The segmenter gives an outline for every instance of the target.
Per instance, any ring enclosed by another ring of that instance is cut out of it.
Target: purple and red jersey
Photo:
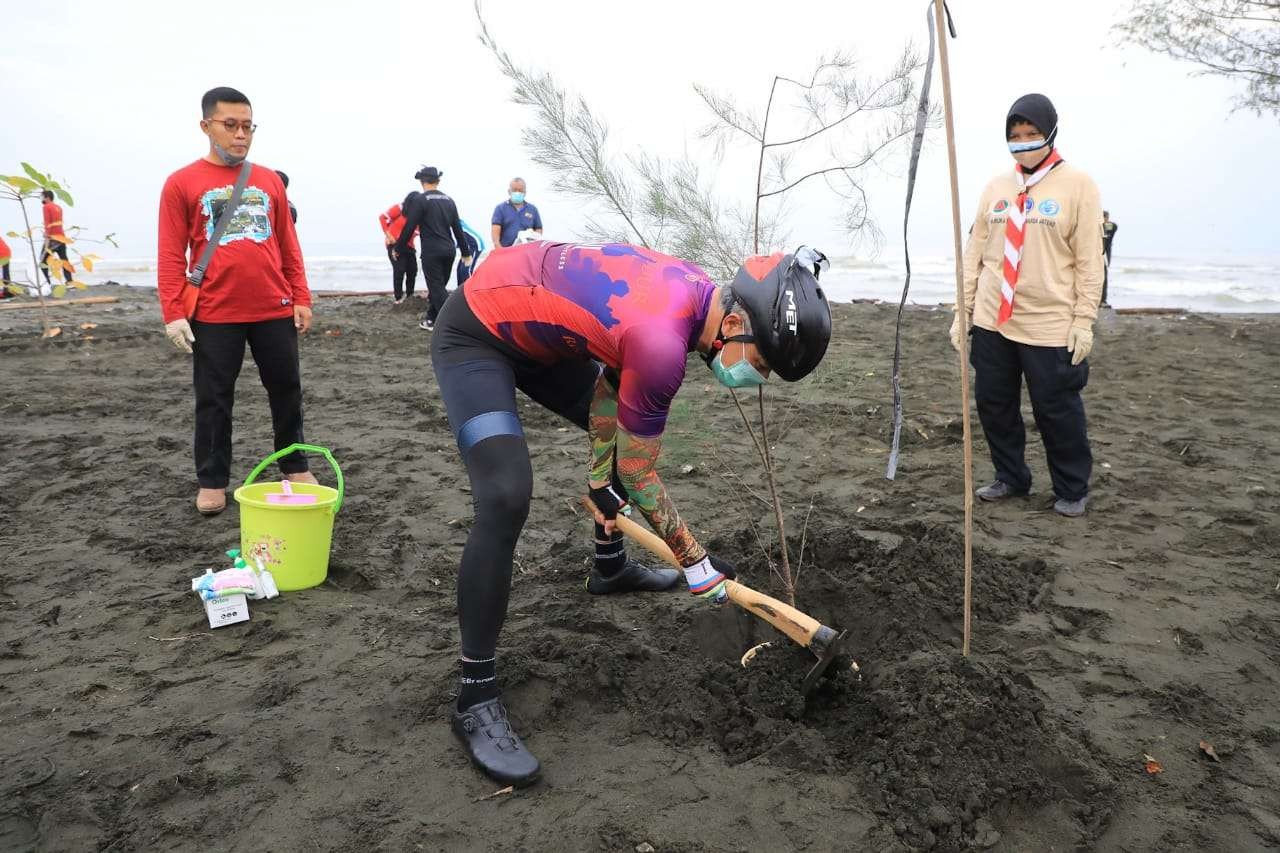
[[[536,362],[547,364],[570,359],[592,358],[620,371],[618,424],[632,435],[652,437],[662,433],[672,400],[684,378],[687,355],[694,350],[707,315],[715,285],[702,269],[687,261],[628,244],[568,244],[538,242],[494,250],[466,283],[465,297],[474,314],[490,332]]]

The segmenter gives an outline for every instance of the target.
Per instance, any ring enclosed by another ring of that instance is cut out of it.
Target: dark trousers
[[[69,261],[66,243],[56,240],[49,240],[45,245],[42,255],[41,267],[47,283],[51,284],[50,273],[47,261],[48,257],[56,256],[65,262]],[[73,274],[69,268],[63,266],[63,274],[66,282],[70,283],[73,279]]]
[[[516,390],[586,431],[590,405],[601,366],[586,358],[543,365],[521,356],[483,327],[461,292],[448,300],[431,340],[432,364],[442,398],[469,476],[475,518],[462,555],[457,592],[463,656],[477,661],[493,658],[506,613],[516,544],[529,510],[533,488],[531,459],[519,417]]]
[[[477,261],[477,253],[473,251],[471,264],[466,264],[460,259],[456,265],[455,278],[456,288],[460,290],[471,275]]]
[[[275,451],[304,440],[298,338],[292,317],[254,323],[216,323],[190,322],[194,334],[193,381],[195,393],[195,422],[194,453],[198,482],[203,488],[226,488],[230,479],[232,436],[232,414],[236,381],[242,365],[247,341],[268,396],[273,426]],[[294,453],[279,460],[280,471],[287,474],[309,470],[307,460],[301,453]]]
[[[1054,493],[1064,500],[1077,500],[1088,495],[1092,464],[1085,411],[1080,392],[1088,381],[1088,361],[1072,366],[1067,348],[1034,346],[1011,341],[996,333],[974,326],[970,358],[975,371],[975,400],[997,478],[1020,492],[1031,488],[1031,473],[1025,461],[1025,429],[1021,411],[1022,380],[1025,375],[1035,420],[1046,452]]]
[[[448,295],[446,287],[452,268],[455,255],[452,251],[448,254],[429,254],[424,250],[421,259],[424,281],[428,291],[428,306],[423,319],[434,322],[443,306]]]
[[[12,295],[6,286],[11,279],[10,270],[10,263],[6,260],[0,267],[0,298],[7,298]]]
[[[393,247],[387,246],[388,257],[391,262],[393,270],[393,286],[394,298],[398,300],[413,296],[417,277],[417,257],[416,252],[411,246],[397,252],[398,257],[392,257]]]
[[[1100,304],[1107,305],[1108,303],[1107,297],[1109,284],[1109,268],[1111,261],[1111,254],[1108,246],[1104,251],[1104,284]]]

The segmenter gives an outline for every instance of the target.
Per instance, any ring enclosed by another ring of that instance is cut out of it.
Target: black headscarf
[[[1055,144],[1058,127],[1058,114],[1051,101],[1045,95],[1033,93],[1018,98],[1011,107],[1006,118],[1005,135],[1006,140],[1013,125],[1020,120],[1033,124],[1041,133],[1046,135],[1047,147],[1051,149]]]

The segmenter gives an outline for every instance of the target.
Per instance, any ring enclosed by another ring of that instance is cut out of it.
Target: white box
[[[206,612],[211,629],[250,620],[247,600],[245,594],[238,594],[227,597],[215,599],[204,602]]]

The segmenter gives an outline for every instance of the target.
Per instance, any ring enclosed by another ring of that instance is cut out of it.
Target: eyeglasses
[[[228,133],[235,134],[237,130],[242,129],[248,134],[253,134],[256,130],[258,126],[250,121],[238,121],[234,119],[216,120],[208,119],[210,125],[219,124],[223,126]]]

